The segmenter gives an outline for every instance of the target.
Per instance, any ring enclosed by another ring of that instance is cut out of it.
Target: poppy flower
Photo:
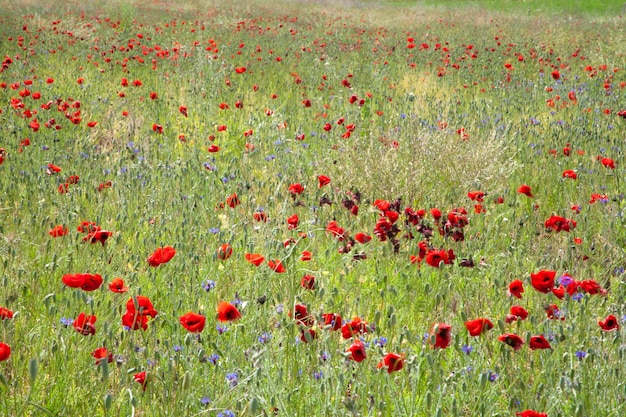
[[[509,285],[508,290],[507,292],[509,296],[513,296],[520,299],[522,298],[522,293],[524,292],[523,283],[521,280],[513,280]]]
[[[451,341],[451,327],[449,324],[441,323],[435,323],[430,334],[435,336],[435,342],[433,348],[439,348],[444,349],[448,347]]]
[[[330,221],[326,227],[326,231],[330,233],[336,237],[340,241],[344,239],[344,235],[345,231],[342,227],[339,227],[336,221]]]
[[[538,291],[542,293],[549,293],[554,286],[554,281],[556,272],[547,270],[541,270],[535,274],[531,273],[531,285]]]
[[[342,336],[345,340],[357,335],[369,332],[369,328],[367,323],[359,317],[354,317],[351,321],[345,324],[341,328]]]
[[[342,326],[342,318],[339,314],[333,313],[323,313],[322,317],[324,321],[324,326],[330,326],[329,330],[340,330]]]
[[[324,175],[320,175],[319,177],[318,175],[319,188],[321,188],[326,185],[328,185],[331,181],[332,180],[328,177]]]
[[[148,320],[148,316],[143,315],[132,312],[127,311],[122,317],[122,325],[127,328],[133,330],[137,330],[140,328],[145,331],[147,328]]]
[[[474,201],[482,202],[484,201],[485,193],[481,191],[472,191],[467,193],[468,198],[469,198]]]
[[[132,297],[127,301],[126,306],[127,312],[133,315],[136,313],[141,316],[150,317],[155,318],[158,313],[155,309],[150,299],[146,296],[138,295],[139,296]]]
[[[315,277],[309,274],[305,274],[301,279],[301,287],[309,290],[313,290],[315,287]]]
[[[1,361],[5,361],[10,357],[11,351],[11,350],[10,346],[4,343],[0,342],[0,363]]]
[[[520,186],[517,191],[518,193],[523,194],[529,197],[534,197],[531,191],[531,187],[527,185],[524,184]]]
[[[592,295],[600,294],[601,295],[606,295],[607,290],[601,287],[596,281],[592,279],[587,279],[589,280],[584,280],[576,283],[576,287],[580,287],[585,293]]]
[[[50,236],[55,237],[53,238],[64,236],[68,233],[68,228],[62,225],[57,225],[52,229],[48,232]]]
[[[114,362],[113,361],[113,354],[108,352],[107,348],[102,347],[95,349],[90,355],[96,359],[95,365],[99,365],[99,364],[102,360],[106,359],[108,363]]]
[[[233,193],[232,195],[226,198],[226,205],[227,205],[232,208],[234,208],[240,204],[240,202],[238,198],[236,193]]]
[[[294,308],[293,317],[299,325],[309,326],[313,325],[313,317],[309,313],[306,305],[302,304],[295,304]]]
[[[370,241],[371,241],[372,237],[364,233],[360,232],[354,236],[354,239],[358,242],[362,244],[364,244]]]
[[[447,252],[444,250],[429,250],[426,256],[426,263],[433,267],[439,268],[442,263],[447,264],[451,264],[451,261],[449,260]]]
[[[366,357],[365,345],[363,343],[360,339],[356,339],[354,342],[347,350],[350,354],[349,359],[354,361],[358,363],[363,361]]]
[[[95,315],[85,315],[85,313],[81,312],[74,321],[72,325],[77,332],[85,336],[92,335],[96,334],[95,323],[97,319]]]
[[[189,312],[184,315],[180,317],[179,321],[185,329],[192,333],[199,333],[203,331],[205,325],[206,319],[204,316],[191,312]]]
[[[300,260],[303,261],[310,261],[312,258],[312,253],[309,251],[303,251],[301,254]]]
[[[555,71],[552,71],[551,75],[554,80],[559,80],[560,78],[560,74],[558,70],[553,70]]]
[[[99,288],[103,281],[102,277],[98,274],[65,274],[62,278],[63,283],[67,286],[73,288],[80,288],[86,291],[93,291]]]
[[[94,243],[99,242],[104,246],[106,242],[106,241],[113,233],[109,231],[103,230],[98,230],[88,234],[88,235],[83,238],[83,241],[86,242]]]
[[[141,385],[143,390],[145,391],[147,382],[147,375],[146,371],[142,371],[144,372],[141,372],[134,374],[133,379]]]
[[[543,413],[532,410],[526,410],[522,412],[517,412],[516,415],[518,417],[548,417],[547,413]]]
[[[521,319],[521,320],[525,320],[528,316],[528,312],[524,307],[517,305],[511,306],[510,313],[510,314]]]
[[[10,310],[4,307],[0,307],[0,319],[3,320],[8,319],[12,319],[14,314],[13,311]]]
[[[469,332],[472,337],[476,336],[480,336],[484,331],[493,329],[493,323],[489,319],[483,318],[477,318],[479,319],[470,320],[465,322],[465,326]]]
[[[382,361],[378,363],[377,367],[379,368],[386,367],[389,374],[402,369],[404,360],[403,356],[393,353],[389,353],[384,356]]]
[[[184,117],[188,117],[188,110],[186,106],[181,105],[180,107],[179,105],[179,111]]]
[[[534,350],[539,349],[551,349],[551,347],[549,343],[542,334],[537,336],[532,336],[530,339],[529,345],[530,349]]]
[[[573,220],[565,218],[560,216],[553,215],[543,223],[546,229],[550,229],[556,232],[563,231],[568,232],[576,227],[577,223]]]
[[[291,184],[288,189],[291,194],[295,196],[300,194],[304,191],[304,187],[299,183],[293,183],[295,184]]]
[[[545,308],[546,314],[548,319],[553,320],[557,319],[564,320],[565,320],[565,316],[563,311],[560,310],[556,304],[551,304],[546,307]]]
[[[610,158],[605,157],[601,159],[601,162],[604,167],[612,169],[615,169],[615,164],[614,160]]]
[[[231,257],[233,250],[230,244],[226,243],[221,245],[220,245],[217,250],[217,258],[220,260],[226,260]]]
[[[598,323],[602,330],[607,332],[620,329],[620,327],[616,317],[612,314],[607,316],[604,320],[599,320]]]
[[[301,331],[300,340],[304,343],[308,343],[312,341],[317,338],[317,334],[316,330],[311,328],[312,329],[304,329]]]
[[[287,218],[288,228],[290,230],[298,228],[299,220],[299,218],[297,214],[293,214],[293,215]]]
[[[519,336],[515,334],[510,333],[508,334],[499,335],[498,340],[512,347],[515,351],[520,350],[524,342]]]
[[[250,263],[258,267],[263,262],[265,258],[262,255],[258,254],[254,254],[248,253],[245,255],[245,259]]]
[[[175,256],[176,252],[174,248],[170,246],[165,246],[167,247],[157,248],[148,259],[148,263],[153,267],[156,267],[160,265],[168,262]]]
[[[112,292],[119,293],[123,293],[128,291],[128,287],[124,285],[124,281],[121,278],[117,277],[119,278],[114,278],[111,282],[110,281],[109,288]]]
[[[233,321],[239,319],[241,315],[237,308],[232,304],[228,302],[224,301],[219,303],[217,307],[217,319],[222,322]]]
[[[574,179],[574,180],[577,179],[577,173],[573,170],[567,170],[562,173],[563,178]]]
[[[280,260],[268,260],[267,264],[271,270],[277,273],[285,273],[286,271]]]

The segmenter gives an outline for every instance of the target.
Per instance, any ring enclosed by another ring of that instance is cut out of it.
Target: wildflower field
[[[622,1],[278,1],[136,1],[0,2],[0,416],[453,416],[590,417],[626,415],[626,344],[624,340],[626,281],[626,19]]]

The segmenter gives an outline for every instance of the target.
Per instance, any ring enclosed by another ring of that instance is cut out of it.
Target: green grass
[[[574,3],[538,2],[480,2],[480,7],[407,3],[375,7],[364,1],[339,4],[283,2],[279,11],[258,2],[102,3],[1,3],[0,34],[4,54],[13,60],[0,74],[0,147],[6,149],[0,169],[0,304],[16,314],[0,323],[0,341],[11,346],[11,356],[0,364],[0,415],[215,416],[229,409],[238,416],[282,415],[383,416],[512,416],[529,408],[555,416],[622,416],[625,410],[623,330],[603,333],[597,322],[613,313],[623,326],[625,311],[624,135],[626,120],[616,114],[623,109],[626,81],[622,43],[626,36],[622,18],[589,2],[574,11]],[[529,274],[546,269],[599,283],[607,294],[563,298],[533,290]],[[367,358],[361,363],[349,360],[345,350],[354,342],[323,326],[323,313],[339,313],[346,321],[359,316],[369,324]],[[147,295],[158,312],[145,331],[124,329],[121,320],[130,297]],[[429,210],[437,206],[446,216],[462,206],[468,211],[463,242],[440,233]],[[381,241],[373,231],[382,214],[374,202],[398,200],[397,242]],[[420,240],[457,254],[452,265],[411,264]],[[105,281],[94,293],[66,287],[61,277],[76,273],[98,273]],[[85,243],[76,226],[90,220],[112,233],[105,245]],[[292,316],[296,304],[305,304],[315,320],[316,339],[301,339],[305,329]],[[66,324],[81,312],[97,315],[95,335],[84,336]],[[220,301],[240,302],[241,320],[218,323],[216,309]],[[453,326],[450,347],[435,350],[431,333],[435,322]],[[206,326],[200,335],[187,332],[178,319],[189,311],[206,316]],[[360,231],[373,237],[367,244],[341,242],[326,229],[333,220],[352,238]],[[490,318],[495,328],[478,338],[470,337],[463,323],[479,317]],[[157,247],[174,246],[177,255],[167,264],[151,268],[146,260]],[[403,369],[390,374],[376,366],[388,352],[404,355]],[[546,230],[544,222],[554,214],[577,222],[571,232]],[[526,343],[517,353],[497,339],[504,333],[517,333]],[[504,320],[515,303],[529,310],[528,320],[507,324]],[[404,208],[425,209],[421,229],[405,221]],[[532,351],[528,346],[531,335],[547,336],[553,349]],[[508,284],[522,279],[526,290],[521,301],[507,296]],[[96,365],[91,352],[106,346],[115,361]],[[118,295],[107,288],[115,276],[123,278],[130,291]],[[557,303],[566,320],[549,320],[544,308]],[[266,261],[257,268],[243,258],[247,253],[262,253]],[[47,233],[57,224],[68,227],[68,235],[54,239]],[[282,260],[287,273],[272,272],[266,260]],[[300,286],[305,273],[316,277],[315,290]],[[217,249],[228,242],[233,256],[221,260]],[[294,197],[288,190],[291,184],[302,183],[305,192]],[[534,198],[516,192],[521,184],[531,185]],[[471,191],[486,192],[483,203],[468,199]],[[133,377],[147,370],[145,390]],[[290,230],[286,220],[297,213],[299,226]],[[319,188],[318,175],[330,176],[331,184]],[[615,169],[603,167],[602,156],[614,159]],[[71,174],[81,179],[60,193]],[[577,180],[563,178],[564,170],[577,170]],[[231,208],[227,201],[235,192],[241,204]],[[45,173],[49,163],[61,167],[61,173]],[[351,201],[360,207],[356,216],[347,209]],[[303,250],[313,253],[310,262],[300,260]],[[41,126],[36,133],[29,125],[35,118]],[[262,210],[268,222],[254,220]],[[590,204],[592,194],[607,196]],[[97,190],[107,179],[113,186]]]

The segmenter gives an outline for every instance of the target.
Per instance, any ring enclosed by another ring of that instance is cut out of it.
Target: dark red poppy
[[[223,301],[218,304],[217,309],[217,319],[223,322],[238,320],[241,316],[241,314],[235,306],[229,302]]]
[[[109,285],[109,289],[113,292],[118,293],[123,293],[128,291],[128,287],[127,286],[126,287],[124,282],[121,278],[117,277],[112,280]]]
[[[489,319],[483,318],[477,318],[479,319],[470,320],[465,322],[465,326],[469,332],[471,336],[479,336],[485,331],[493,329],[493,323]]]
[[[365,345],[361,341],[360,339],[356,339],[354,342],[347,350],[350,354],[349,359],[350,359],[356,362],[362,362],[366,357]]]
[[[509,284],[508,291],[507,291],[510,296],[513,296],[520,299],[522,298],[522,293],[524,292],[523,283],[521,280],[514,280]]]
[[[176,250],[170,246],[166,246],[161,248],[157,248],[148,259],[148,263],[153,267],[156,267],[160,265],[169,262],[176,254]]]
[[[444,349],[448,347],[451,341],[451,327],[449,324],[441,323],[435,323],[431,331],[431,335],[435,335],[435,341],[433,347],[438,348]]]
[[[531,285],[538,291],[542,293],[549,293],[554,287],[554,281],[556,273],[555,271],[541,270],[535,274],[531,273]]]
[[[551,349],[551,347],[549,343],[545,338],[543,335],[538,335],[536,336],[531,336],[529,344],[530,349],[534,350],[539,349]]]
[[[620,330],[620,326],[615,316],[611,314],[607,316],[604,320],[599,320],[598,323],[602,330],[607,332],[616,330]]]
[[[510,333],[508,334],[499,335],[498,340],[512,347],[515,351],[520,350],[524,343],[524,342],[519,336],[515,334]]]
[[[301,331],[300,340],[304,343],[308,343],[312,341],[317,338],[317,333],[315,329],[311,328],[309,329],[302,329]]]
[[[259,266],[265,259],[262,255],[258,254],[254,254],[248,253],[245,255],[245,259],[250,263],[256,266]]]
[[[106,242],[106,241],[113,233],[109,231],[103,230],[98,230],[88,234],[88,235],[83,238],[83,241],[86,242],[94,243],[99,242],[104,246]]]
[[[203,331],[205,325],[206,319],[204,316],[191,312],[189,312],[179,318],[180,322],[185,329],[192,333],[199,333]]]
[[[188,117],[188,110],[186,106],[181,105],[180,107],[179,105],[179,111],[184,117]]]
[[[309,290],[313,290],[315,287],[315,278],[313,275],[307,274],[301,278],[301,287]]]
[[[404,359],[403,355],[399,355],[394,353],[389,353],[384,356],[382,361],[378,363],[377,367],[380,368],[386,367],[389,374],[401,370],[403,367]]]
[[[294,308],[293,317],[298,324],[306,326],[312,326],[314,321],[313,316],[309,314],[307,307],[303,304],[295,304]]]
[[[11,350],[10,346],[4,343],[0,342],[0,362],[5,361],[9,358],[11,354]]]
[[[86,336],[88,335],[92,335],[96,334],[95,323],[97,319],[95,315],[85,315],[85,313],[81,312],[74,321],[73,324],[74,329],[79,333]]]

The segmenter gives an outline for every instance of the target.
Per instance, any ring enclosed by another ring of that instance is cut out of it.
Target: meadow
[[[439,2],[314,1],[246,2],[166,1],[0,2],[0,416],[449,416],[594,417],[626,415],[625,268],[626,25],[622,2],[495,1]]]

